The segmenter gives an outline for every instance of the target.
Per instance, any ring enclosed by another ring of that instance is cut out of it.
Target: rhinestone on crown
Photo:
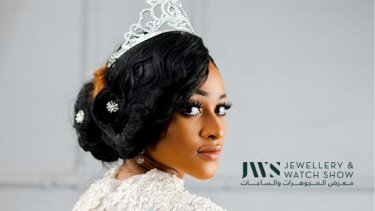
[[[108,68],[123,54],[131,48],[136,45],[142,42],[155,36],[165,32],[176,31],[184,31],[194,33],[193,29],[186,13],[182,7],[182,3],[178,0],[146,0],[147,4],[151,6],[150,8],[144,9],[140,12],[139,19],[138,23],[130,25],[129,31],[124,34],[124,42],[119,50],[113,53],[108,60],[106,64],[107,68]]]

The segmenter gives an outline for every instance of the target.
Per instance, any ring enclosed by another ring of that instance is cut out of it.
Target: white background
[[[229,1],[199,0],[184,0],[184,4],[195,30],[204,40],[223,75],[229,97],[234,104],[228,115],[229,134],[226,139],[221,165],[216,177],[208,181],[200,181],[187,176],[186,187],[190,192],[207,197],[228,210],[304,210],[373,211],[374,142],[373,137],[374,77],[373,73],[374,61],[374,6],[371,0],[233,0]],[[88,153],[84,153],[78,146],[75,133],[72,128],[74,98],[83,82],[91,78],[94,69],[104,64],[109,55],[122,40],[122,35],[138,18],[138,12],[146,5],[140,0],[72,0],[57,1],[37,0],[1,0],[0,5],[0,201],[0,210],[70,210],[78,198],[93,180],[98,179],[106,169]],[[240,186],[243,161],[350,161],[354,163],[355,186],[351,188],[312,188],[294,189],[260,188],[254,189]]]

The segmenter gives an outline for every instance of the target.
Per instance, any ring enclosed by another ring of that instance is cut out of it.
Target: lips
[[[220,145],[214,146],[215,145],[212,145],[208,146],[204,146],[198,149],[198,155],[203,159],[209,161],[213,161],[218,159],[220,155],[221,151],[221,147]]]
[[[208,145],[210,146],[205,146],[201,147],[198,149],[198,153],[205,152],[210,152],[219,151],[221,150],[221,146],[219,145]]]

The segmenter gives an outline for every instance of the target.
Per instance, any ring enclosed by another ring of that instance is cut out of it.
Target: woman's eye
[[[228,102],[224,102],[226,103],[219,104],[216,108],[216,113],[220,116],[226,116],[227,112],[227,110],[228,110],[232,107],[232,103]]]
[[[201,113],[200,108],[196,107],[197,106],[193,106],[189,108],[187,108],[184,110],[184,114],[191,116],[194,116],[200,113]]]
[[[184,105],[181,111],[182,114],[189,116],[195,116],[203,112],[202,111],[203,106],[201,102],[195,101],[197,102],[191,102]],[[231,108],[232,104],[227,102],[226,103],[222,103],[216,106],[215,111],[215,113],[219,116],[226,116],[227,112],[230,108]]]
[[[219,114],[217,115],[224,116],[226,115],[226,108],[224,106],[220,106],[217,113]]]
[[[184,104],[182,108],[181,113],[188,116],[195,116],[201,113],[202,103],[198,101],[194,101],[192,102],[188,102]]]

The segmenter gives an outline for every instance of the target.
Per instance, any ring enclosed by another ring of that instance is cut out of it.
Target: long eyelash
[[[202,102],[198,101],[190,101],[192,102],[188,102],[184,103],[183,108],[189,108],[193,107],[202,108],[203,106]]]
[[[187,110],[193,107],[198,107],[196,108],[202,109],[203,107],[203,103],[199,101],[195,100],[196,101],[185,102],[182,106],[182,111],[185,110]],[[232,103],[230,102],[223,102],[225,103],[221,103],[217,105],[215,110],[217,111],[218,108],[223,107],[224,107],[225,110],[229,110],[232,106]],[[222,115],[220,116],[225,116],[226,114]],[[184,113],[183,111],[182,113]],[[190,116],[189,114],[188,116]]]
[[[226,111],[230,109],[232,107],[232,103],[228,102],[223,102],[225,103],[221,103],[216,106],[215,111],[215,112],[219,113],[220,112],[220,108],[223,107]],[[226,113],[222,114],[219,115],[221,116],[226,116]]]
[[[191,101],[189,102],[190,101],[183,103],[182,108],[181,106],[180,113],[181,113],[185,116],[189,117],[193,117],[195,115],[191,115],[185,113],[187,112],[191,112],[190,111],[192,107],[197,107],[200,111],[203,107],[203,104],[201,102],[197,101]]]
[[[232,107],[232,103],[230,102],[223,102],[225,103],[218,104],[217,107],[223,107],[226,109],[224,110],[228,110]]]

